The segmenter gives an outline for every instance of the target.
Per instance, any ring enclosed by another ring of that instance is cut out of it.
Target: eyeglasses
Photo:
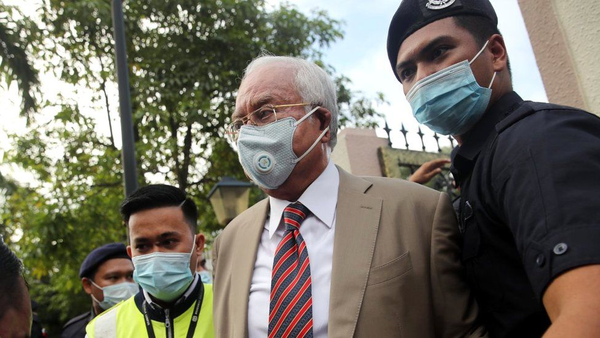
[[[249,123],[255,126],[262,126],[278,121],[277,113],[277,109],[301,106],[308,106],[312,103],[297,103],[295,104],[270,105],[266,105],[252,112],[241,118],[235,120],[228,125],[227,130],[227,134],[232,142],[237,143],[237,141],[241,127]]]

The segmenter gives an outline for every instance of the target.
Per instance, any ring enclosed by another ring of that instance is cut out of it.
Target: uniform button
[[[539,254],[536,258],[536,261],[535,261],[539,268],[543,267],[545,264],[545,256],[543,254]]]
[[[563,254],[567,251],[568,247],[566,243],[560,243],[556,245],[553,250],[554,254],[558,255],[562,255]]]

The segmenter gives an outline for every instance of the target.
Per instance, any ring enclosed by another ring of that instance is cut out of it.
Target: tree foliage
[[[36,95],[38,90],[39,82],[37,70],[33,67],[30,56],[31,54],[35,53],[34,43],[39,37],[39,30],[36,24],[31,20],[25,17],[17,8],[0,3],[0,75],[2,82],[8,86],[15,80],[18,86],[21,97],[21,114],[29,119],[32,113],[36,112],[37,106]]]
[[[242,71],[251,60],[264,51],[279,55],[301,56],[321,63],[321,50],[342,37],[341,24],[322,11],[305,14],[287,3],[270,9],[263,0],[194,0],[124,1],[128,61],[139,184],[166,182],[179,186],[196,200],[200,213],[202,231],[211,235],[221,229],[206,196],[223,175],[246,179],[235,154],[225,135],[225,126],[231,115]],[[33,186],[14,186],[0,210],[4,233],[24,261],[30,280],[32,296],[42,304],[40,314],[53,335],[67,319],[89,309],[89,298],[82,294],[77,272],[82,260],[92,249],[105,243],[126,240],[126,233],[117,210],[123,198],[121,153],[111,131],[108,135],[98,129],[97,122],[100,117],[112,120],[118,113],[117,106],[109,92],[115,86],[113,38],[110,0],[48,0],[40,10],[43,29],[35,47],[39,50],[37,61],[44,65],[44,70],[58,75],[61,81],[95,93],[92,99],[103,109],[90,111],[65,95],[47,99],[45,106],[56,108],[51,119],[33,119],[25,136],[12,136],[15,146],[7,155],[7,160],[34,174],[37,183]],[[349,88],[349,79],[341,77],[338,81],[342,113],[341,125],[373,126],[376,113],[370,101],[357,98]],[[257,190],[251,194],[254,201],[262,194]]]

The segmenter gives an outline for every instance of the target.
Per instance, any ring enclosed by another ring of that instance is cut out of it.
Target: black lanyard
[[[201,281],[197,280],[200,284],[200,290],[193,312],[189,327],[188,326],[187,338],[192,338],[194,334],[196,328],[200,313],[203,300],[204,291],[204,287]],[[155,338],[155,336],[150,317],[149,317],[147,309],[147,302],[145,299],[142,305],[147,332],[149,338]],[[171,322],[171,327],[170,329],[174,331],[173,322]]]

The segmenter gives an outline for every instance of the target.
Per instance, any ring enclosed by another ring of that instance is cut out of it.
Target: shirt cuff
[[[527,248],[524,257],[524,265],[535,293],[541,302],[544,293],[551,281],[559,275],[571,269],[581,266],[595,264],[600,264],[600,245],[597,243],[600,238],[600,224],[594,225],[581,226],[574,228],[571,225],[568,230],[556,231],[548,235],[540,241],[531,242]]]

